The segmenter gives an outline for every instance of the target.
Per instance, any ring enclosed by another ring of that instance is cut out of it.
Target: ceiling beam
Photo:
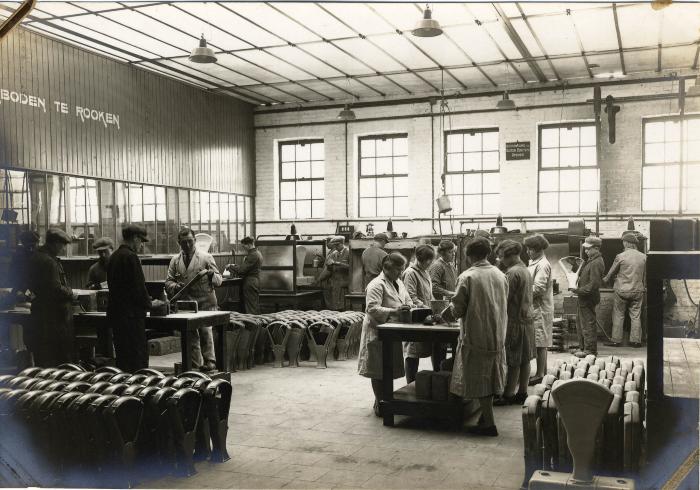
[[[505,31],[520,53],[523,58],[530,59],[532,56],[527,47],[513,26],[509,18],[498,4],[494,3],[491,4],[498,14],[503,23]],[[546,82],[547,78],[542,71],[536,61],[527,61],[528,65],[539,82]]]
[[[581,37],[577,28],[575,20],[573,17],[571,10],[567,8],[566,11],[566,15],[570,20],[571,26],[576,38],[577,42],[581,55],[581,57],[584,63],[590,79],[594,77],[594,76],[589,62],[583,45]]]
[[[538,36],[531,24],[529,18],[525,13],[520,4],[521,3],[516,2],[515,5],[519,12],[523,21],[533,37],[544,58],[548,63],[552,71],[555,76],[556,80],[562,80],[562,78],[559,74],[556,68]]]
[[[91,11],[80,6],[85,12],[55,16],[44,10],[41,11],[50,17],[44,18],[42,20],[63,20],[95,14],[95,11]],[[121,7],[101,10],[100,13],[105,13],[121,11],[129,9],[130,7],[119,6]],[[161,5],[172,3],[168,1],[163,1],[161,2],[145,3],[139,6],[140,8]],[[39,18],[24,23],[26,24],[40,23]],[[69,4],[78,7],[77,5],[73,5],[73,2],[66,2]]]
[[[622,74],[626,75],[627,73],[625,63],[624,54],[624,50],[622,42],[621,35],[619,20],[617,11],[618,7],[616,3],[612,3],[612,11],[614,19],[614,23],[615,27],[619,53],[621,70]]]

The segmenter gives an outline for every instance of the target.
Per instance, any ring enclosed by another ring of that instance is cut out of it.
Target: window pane
[[[678,121],[665,121],[665,141],[680,141],[680,125]]]
[[[142,194],[142,187],[137,184],[129,184],[128,187],[129,195],[130,221],[138,223],[143,221]]]
[[[680,142],[671,142],[665,144],[665,157],[664,162],[680,162]]]
[[[324,182],[322,181],[312,181],[312,198],[315,199],[324,199],[325,195],[324,190]]]
[[[361,175],[365,176],[370,175],[376,175],[375,168],[375,158],[362,158],[360,163],[361,169]]]
[[[566,148],[562,147],[560,150],[560,167],[575,167],[579,166],[579,153],[580,149],[578,147],[570,148]]]
[[[209,209],[209,192],[200,192],[200,212],[202,227],[203,230],[206,222],[207,224],[210,218]]]
[[[374,157],[376,153],[375,152],[375,142],[372,138],[367,140],[361,140],[360,142],[361,158],[370,157]]]
[[[463,158],[463,153],[458,153],[454,154],[447,154],[447,172],[458,172],[463,170],[462,164]]]
[[[282,165],[281,178],[284,179],[294,179],[295,177],[295,163],[293,162],[283,162]]]
[[[666,211],[676,211],[680,208],[679,193],[678,187],[674,189],[666,189],[664,195],[664,207]]]
[[[539,213],[558,213],[558,193],[539,193]]]
[[[496,194],[484,194],[483,199],[483,209],[482,214],[498,214],[500,211],[500,195]]]
[[[596,131],[595,126],[585,126],[580,128],[580,136],[581,140],[580,142],[581,146],[591,146],[595,147],[596,143],[596,139],[595,135]]]
[[[325,161],[313,161],[311,165],[312,178],[324,178],[325,176]]]
[[[392,157],[386,158],[376,158],[376,175],[387,175],[392,174]]]
[[[228,222],[230,218],[229,217],[228,194],[223,193],[219,195],[219,215],[221,222]]]
[[[484,173],[483,176],[483,193],[500,193],[500,173]]]
[[[401,137],[397,138],[393,138],[393,156],[404,156],[408,155],[408,150],[407,145],[408,139],[405,137]]]
[[[463,176],[460,174],[456,175],[446,175],[446,192],[449,194],[463,194]]]
[[[116,209],[117,225],[117,236],[121,236],[121,224],[127,222],[129,219],[127,202],[128,204],[128,190],[126,184],[119,182],[115,182]]]
[[[464,210],[463,214],[468,215],[474,214],[477,215],[483,214],[481,204],[482,199],[481,195],[464,195]]]
[[[482,154],[477,152],[478,153],[464,153],[464,171],[481,171],[481,164]]]
[[[663,189],[644,189],[642,195],[642,209],[645,211],[654,211],[663,210],[664,202],[664,193]]]
[[[178,192],[179,207],[178,211],[179,219],[178,226],[189,225],[190,221],[189,191],[184,189],[179,189]]]
[[[598,199],[598,191],[590,191],[586,192],[580,192],[580,212],[595,212],[597,207]]]
[[[310,154],[311,144],[303,143],[296,146],[296,160],[297,162],[310,160]]]
[[[559,171],[541,171],[540,174],[540,179],[539,184],[540,188],[540,192],[555,191],[559,189]]]
[[[482,134],[483,142],[483,151],[499,151],[499,131],[490,131]]]
[[[464,174],[464,192],[467,194],[478,194],[482,192],[481,186],[482,182],[482,178],[481,174]]]
[[[541,130],[541,148],[554,148],[558,147],[559,143],[559,128],[545,128]]]
[[[311,181],[297,181],[296,186],[296,199],[311,199]]]
[[[297,162],[296,167],[296,179],[311,178],[311,167],[309,162]]]
[[[447,134],[447,152],[450,153],[463,152],[463,134]]]
[[[371,178],[364,178],[360,180],[360,197],[376,197],[376,184],[375,179]]]
[[[408,196],[408,177],[398,177],[394,179],[394,196]]]
[[[295,159],[295,144],[281,144],[281,161],[286,162],[293,162]]]
[[[466,133],[464,136],[464,152],[478,152],[482,151],[482,140],[481,133],[477,133],[471,134]]]
[[[684,186],[690,186],[695,187],[700,186],[700,165],[696,164],[697,165],[687,165],[684,170]]]
[[[685,161],[700,161],[700,141],[688,141],[685,147]]]
[[[219,221],[219,194],[212,192],[210,195],[210,221],[213,223]]]
[[[665,173],[664,186],[667,188],[679,188],[680,168],[676,164],[672,166],[665,166]]]
[[[664,143],[655,143],[653,144],[645,144],[644,163],[651,164],[664,162]]]
[[[324,143],[314,143],[312,144],[311,145],[311,159],[314,160],[319,160],[321,161],[325,159],[324,147]]]
[[[580,190],[599,190],[599,184],[598,169],[584,169],[580,171]]]
[[[541,154],[542,159],[541,164],[543,168],[558,167],[559,163],[559,151],[556,147],[552,149],[542,149]]]
[[[280,215],[281,219],[295,219],[295,201],[281,201],[280,206]],[[241,237],[237,237],[240,239]]]
[[[282,182],[280,188],[280,196],[282,200],[293,200],[295,197],[295,182]]]
[[[393,216],[393,198],[377,198],[377,216]]]
[[[360,217],[372,217],[376,216],[375,207],[375,199],[371,198],[360,198]]]
[[[392,152],[392,138],[387,138],[385,139],[379,139],[375,140],[376,142],[376,154],[378,157],[385,156],[391,156]]]
[[[296,203],[296,219],[306,219],[311,218],[311,200],[297,200]]]
[[[560,195],[559,212],[565,213],[568,212],[579,212],[579,192],[561,192]]]
[[[324,201],[322,200],[313,200],[311,206],[312,204],[312,217],[315,218],[323,218],[325,214],[325,208]]]
[[[580,150],[580,166],[597,166],[596,151],[596,147],[582,147]]]
[[[665,133],[664,126],[664,122],[648,122],[644,124],[644,136],[645,142],[649,143],[656,142],[663,142]]]
[[[114,183],[106,181],[99,181],[99,190],[101,222],[102,227],[101,232],[102,236],[108,237],[116,241],[117,239],[116,229],[115,208]]]
[[[393,187],[392,178],[379,178],[376,180],[377,184],[377,196],[392,196],[393,191]],[[386,215],[378,214],[381,216],[385,216]]]
[[[463,198],[462,194],[457,196],[450,196],[450,200],[452,205],[452,209],[451,214],[456,215],[460,215],[464,214],[463,207]]]
[[[394,211],[393,216],[408,216],[409,212],[409,206],[408,197],[394,197]]]
[[[579,190],[579,170],[562,170],[560,173],[560,191],[570,191]]]
[[[483,170],[499,170],[499,156],[498,152],[484,152],[483,155]]]
[[[574,147],[580,145],[579,132],[579,127],[572,127],[570,128],[560,128],[559,132],[560,142],[560,147]]]
[[[394,159],[394,174],[408,174],[408,157],[398,157]]]

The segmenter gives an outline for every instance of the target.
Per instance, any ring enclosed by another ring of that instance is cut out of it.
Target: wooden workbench
[[[217,367],[220,371],[224,371],[226,364],[225,360],[226,351],[224,347],[226,327],[230,320],[230,313],[226,311],[201,311],[197,313],[191,312],[174,313],[167,316],[146,316],[145,328],[170,333],[177,330],[181,333],[182,367],[183,371],[190,370],[192,366],[191,361],[191,352],[189,346],[190,333],[199,327],[212,326],[218,333],[215,340],[215,351]],[[106,312],[86,312],[74,314],[74,325],[76,334],[94,331],[99,328],[107,328]],[[29,324],[30,318],[30,310],[6,310],[0,312],[0,324],[18,324],[25,326]]]
[[[378,336],[382,344],[382,399],[380,403],[384,426],[394,426],[394,415],[402,415],[447,418],[451,419],[456,423],[461,422],[463,415],[463,404],[462,399],[443,401],[420,399],[415,396],[415,388],[413,383],[394,392],[393,387],[392,350],[394,342],[413,341],[434,342],[456,344],[460,331],[458,326],[426,326],[419,324],[387,323],[378,326]]]
[[[321,290],[302,290],[295,292],[288,292],[282,291],[278,292],[272,291],[264,291],[259,294],[259,300],[261,304],[270,304],[274,305],[275,311],[280,311],[280,304],[284,307],[288,306],[292,309],[300,309],[300,307],[316,302],[321,303],[323,298]]]

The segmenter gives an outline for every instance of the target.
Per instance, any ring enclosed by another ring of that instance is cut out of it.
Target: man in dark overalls
[[[584,251],[587,258],[580,270],[576,288],[569,289],[578,296],[578,309],[577,328],[579,339],[579,350],[573,355],[582,358],[590,354],[597,355],[597,333],[596,307],[600,302],[600,288],[605,267],[603,258],[600,252],[602,241],[599,237],[587,237],[583,245]]]
[[[242,293],[243,298],[244,312],[248,314],[260,314],[259,297],[259,276],[260,270],[263,260],[262,254],[257,250],[254,239],[248,236],[242,239],[241,243],[247,254],[242,264],[228,264],[225,268],[243,278]]]

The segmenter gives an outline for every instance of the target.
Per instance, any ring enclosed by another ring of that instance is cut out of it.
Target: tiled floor
[[[388,428],[371,412],[373,399],[369,381],[356,374],[356,360],[342,362],[332,361],[327,370],[315,369],[313,363],[302,363],[302,367],[276,369],[266,365],[231,375],[234,389],[227,446],[232,460],[223,464],[198,463],[198,474],[190,478],[167,478],[144,482],[143,487],[170,488],[439,488],[520,488],[524,470],[520,406],[496,407],[496,420],[500,436],[495,438],[479,437],[453,431],[437,422],[397,417],[395,428]],[[600,355],[614,354],[626,358],[646,358],[644,349],[613,349],[600,347]],[[179,355],[152,358],[152,364],[171,366]],[[421,368],[430,368],[429,360],[422,360]],[[570,358],[569,353],[550,357]]]
[[[664,338],[664,393],[669,396],[683,398],[698,398],[700,394],[700,339]]]

